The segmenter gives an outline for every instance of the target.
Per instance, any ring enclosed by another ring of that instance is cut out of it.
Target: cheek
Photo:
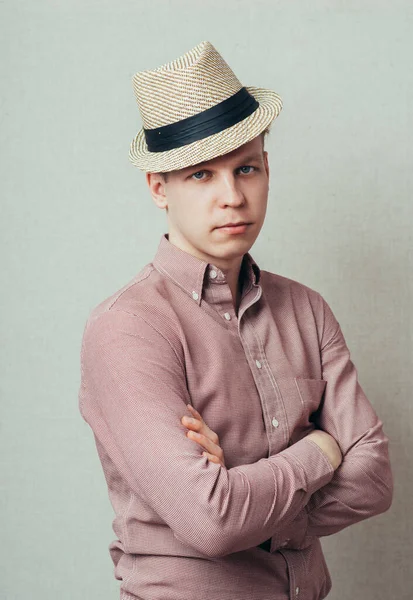
[[[179,215],[176,216],[179,222],[184,228],[193,232],[201,229],[206,222],[206,216],[204,213],[202,205],[199,201],[195,201],[194,201],[193,197],[190,202],[182,202],[179,208]]]
[[[245,179],[244,184],[244,189],[246,193],[257,195],[260,197],[265,196],[268,192],[269,187],[269,183],[268,178],[261,175],[255,177],[251,177],[249,180]]]
[[[254,186],[250,188],[249,193],[249,197],[251,202],[256,205],[257,211],[264,211],[268,201],[268,185],[267,180],[261,181],[256,182]]]

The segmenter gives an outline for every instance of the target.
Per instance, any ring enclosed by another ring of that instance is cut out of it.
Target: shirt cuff
[[[306,484],[306,491],[312,494],[319,489],[331,481],[335,471],[328,457],[316,443],[304,437],[300,440],[280,453],[288,459],[292,459],[300,466],[303,471]]]

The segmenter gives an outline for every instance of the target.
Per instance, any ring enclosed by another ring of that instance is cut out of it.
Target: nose
[[[219,193],[220,202],[221,206],[229,205],[230,206],[239,206],[243,204],[245,200],[244,195],[233,174],[225,174],[222,178]]]

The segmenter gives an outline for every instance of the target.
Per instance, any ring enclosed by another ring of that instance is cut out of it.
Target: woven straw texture
[[[238,123],[220,132],[181,147],[162,152],[150,152],[147,147],[143,128],[151,129],[171,124],[211,108],[239,91],[243,86],[226,62],[210,42],[204,41],[180,57],[155,69],[136,73],[132,80],[134,92],[142,120],[143,126],[131,143],[129,157],[133,164],[142,170],[149,172],[165,172],[191,166],[229,152],[259,135],[278,115],[283,107],[280,96],[271,90],[255,87],[245,87],[261,105],[252,114]]]

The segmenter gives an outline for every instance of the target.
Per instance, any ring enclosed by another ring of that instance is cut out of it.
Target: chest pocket
[[[289,429],[289,445],[297,442],[315,428],[316,416],[317,411],[321,410],[324,391],[327,384],[326,380],[318,379],[296,378],[286,378],[277,381],[278,386],[283,400]]]

